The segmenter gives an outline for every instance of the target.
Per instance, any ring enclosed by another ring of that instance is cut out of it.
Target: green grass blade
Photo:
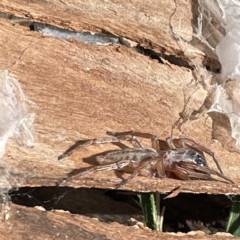
[[[233,204],[231,209],[229,218],[226,231],[234,235],[235,236],[240,236],[240,195],[236,195],[233,199]]]
[[[155,193],[141,193],[137,195],[139,197],[142,208],[142,209],[146,224],[149,228],[156,230],[160,230],[158,216],[158,212],[155,201]]]

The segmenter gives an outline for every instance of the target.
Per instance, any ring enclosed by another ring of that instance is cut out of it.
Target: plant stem
[[[159,212],[160,206],[160,194],[158,193],[156,193],[156,203],[155,200],[155,193],[141,193],[139,194],[138,195],[142,208],[142,209],[146,224],[149,228],[156,230],[160,230],[160,216]]]
[[[229,218],[226,231],[234,235],[235,236],[240,236],[240,195],[237,195],[232,198],[233,203],[232,207],[231,209]]]

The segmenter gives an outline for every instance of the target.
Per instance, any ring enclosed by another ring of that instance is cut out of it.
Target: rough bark
[[[207,93],[200,85],[196,87],[192,80],[192,73],[188,69],[166,64],[160,64],[125,47],[90,45],[73,40],[68,42],[39,34],[20,26],[13,26],[5,20],[1,20],[1,44],[2,68],[6,68],[18,78],[28,98],[33,101],[32,110],[36,113],[35,126],[35,147],[30,149],[20,148],[13,142],[8,144],[8,152],[3,160],[12,167],[12,171],[21,174],[13,177],[23,186],[55,185],[57,181],[67,176],[72,170],[84,168],[90,165],[80,159],[112,148],[112,146],[97,146],[79,151],[67,159],[58,162],[57,157],[65,151],[79,139],[104,136],[106,130],[121,131],[132,129],[153,133],[164,138],[168,136],[174,124],[185,106],[184,95],[194,92],[189,102],[195,106],[187,108],[192,111],[203,99],[199,98]],[[123,188],[131,190],[153,191],[157,190],[161,192],[171,191],[177,185],[181,185],[183,191],[226,193],[235,193],[239,191],[236,185],[229,189],[229,185],[218,182],[205,182],[201,185],[196,181],[186,182],[167,179],[145,179],[141,177],[134,180]],[[113,188],[120,179],[113,173],[98,173],[84,179],[78,179],[68,184],[69,186],[106,187]],[[206,116],[187,124],[185,132],[190,131],[189,137],[197,136],[195,141],[206,144],[211,142],[211,131],[206,127],[212,122]],[[234,156],[237,162],[238,154],[232,153],[231,165],[224,155],[229,153],[215,143],[211,143],[211,150],[216,151],[221,165],[227,175],[231,176],[233,180],[237,180],[237,170],[228,175],[228,169],[234,168]],[[205,135],[198,135],[199,131],[205,131]],[[15,168],[16,161],[22,163]],[[193,126],[197,124],[198,128]]]
[[[29,106],[36,114],[35,125],[35,144],[33,148],[20,147],[13,141],[8,141],[7,152],[3,158],[5,166],[9,166],[10,176],[7,180],[14,186],[55,186],[58,181],[66,177],[74,170],[88,167],[89,163],[83,158],[114,148],[112,145],[96,146],[84,149],[61,161],[56,158],[80,139],[105,136],[106,130],[123,131],[134,129],[155,134],[164,139],[169,136],[174,123],[180,118],[181,133],[208,147],[215,153],[225,174],[237,184],[229,184],[218,181],[180,181],[172,179],[160,179],[137,177],[122,188],[134,191],[151,191],[168,192],[179,186],[182,192],[225,194],[240,193],[239,182],[238,152],[229,150],[230,135],[228,121],[217,114],[208,115],[206,111],[212,102],[211,94],[212,88],[205,85],[198,71],[166,61],[162,64],[127,47],[115,45],[92,45],[73,40],[67,41],[43,35],[18,25],[13,26],[9,21],[0,19],[0,46],[1,68],[9,70],[19,80],[27,97],[34,103]],[[191,52],[190,66],[193,62],[200,64],[205,54],[189,44],[192,38],[192,17],[195,13],[191,1],[154,1],[138,4],[120,1],[98,3],[82,1],[29,1],[25,4],[16,0],[12,1],[2,0],[0,4],[0,11],[7,12],[77,31],[104,31],[133,40],[142,46],[169,55],[174,55],[179,59],[188,60],[187,53]],[[113,188],[121,179],[114,171],[93,174],[64,184],[68,186],[81,187]],[[41,212],[41,218],[50,215],[54,218],[61,218],[62,214],[54,212]],[[71,216],[72,219],[83,219],[78,223],[74,220],[73,227],[83,224],[85,217]],[[21,207],[23,214],[39,214],[38,210],[29,211]],[[157,237],[162,234],[149,232]],[[174,130],[177,137],[180,131]],[[133,237],[134,233],[128,233]],[[213,137],[219,141],[214,141]],[[0,183],[4,187],[4,183]]]
[[[93,1],[89,2],[78,0],[73,0],[63,1],[55,0],[50,2],[46,1],[39,2],[37,1],[31,1],[23,5],[21,0],[16,0],[10,3],[6,0],[0,2],[0,11],[7,12],[39,21],[78,31],[85,31],[100,32],[103,30],[132,40],[140,43],[144,47],[158,50],[163,50],[167,53],[176,54],[182,51],[172,36],[172,28],[177,37],[181,37],[186,41],[190,41],[192,37],[192,30],[191,21],[192,14],[190,1],[161,1],[151,0],[145,3],[139,3],[116,1],[106,2]]]

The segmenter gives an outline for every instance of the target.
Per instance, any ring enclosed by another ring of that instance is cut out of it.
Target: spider
[[[169,136],[165,141],[152,134],[135,131],[115,132],[107,131],[108,137],[97,138],[84,140],[79,144],[72,147],[63,154],[58,157],[58,161],[70,155],[77,150],[94,144],[115,143],[125,141],[130,141],[133,146],[132,148],[127,147],[123,149],[112,151],[104,155],[97,156],[96,159],[99,165],[91,167],[88,169],[71,177],[66,178],[62,182],[68,181],[76,177],[80,177],[96,171],[115,170],[120,170],[124,171],[127,167],[132,169],[132,175],[115,186],[118,188],[127,183],[136,176],[140,175],[152,177],[166,178],[174,178],[182,180],[198,179],[201,180],[216,180],[210,175],[215,175],[231,183],[235,183],[233,181],[224,175],[220,166],[213,152],[190,139],[186,138],[173,139]],[[210,155],[213,159],[219,171],[215,171],[209,167],[203,153]],[[137,137],[151,139],[152,147],[144,147],[140,142]]]

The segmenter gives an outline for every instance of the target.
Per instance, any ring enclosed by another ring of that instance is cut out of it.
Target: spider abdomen
[[[117,162],[125,160],[125,161],[129,161],[129,163],[139,163],[144,159],[157,156],[158,154],[156,150],[152,148],[128,148],[124,149],[115,151],[109,153],[104,156],[98,156],[97,158],[97,162],[100,164],[105,164]]]

